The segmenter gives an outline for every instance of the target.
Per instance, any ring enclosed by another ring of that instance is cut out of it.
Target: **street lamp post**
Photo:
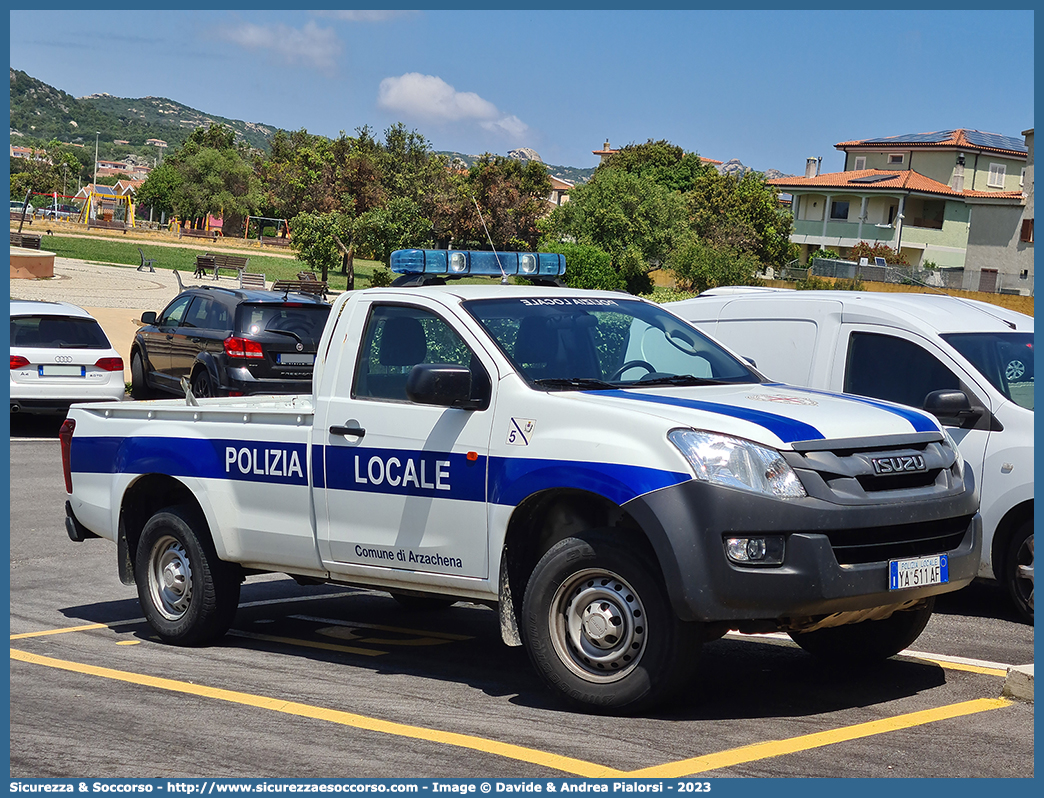
[[[92,187],[92,195],[96,193],[98,162],[98,141],[100,136],[100,132],[96,132],[96,147],[93,182]],[[92,208],[95,214],[95,218],[97,218],[97,208]]]

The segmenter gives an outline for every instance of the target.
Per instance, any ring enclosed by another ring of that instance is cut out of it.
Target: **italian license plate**
[[[309,354],[281,353],[277,355],[277,362],[281,365],[314,365],[315,354]]]
[[[55,377],[59,376],[68,377],[85,377],[85,367],[80,365],[47,364],[49,365],[39,365],[38,375],[41,377]]]
[[[893,560],[889,562],[889,590],[899,590],[924,586],[948,583],[948,555],[936,555],[928,557],[899,560]]]

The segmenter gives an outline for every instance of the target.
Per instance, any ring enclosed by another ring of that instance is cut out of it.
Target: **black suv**
[[[311,393],[315,354],[331,305],[316,297],[263,290],[248,290],[201,286],[184,290],[160,313],[144,312],[130,352],[133,399],[150,398],[156,389],[182,396],[181,378],[187,378],[196,397],[302,393]]]

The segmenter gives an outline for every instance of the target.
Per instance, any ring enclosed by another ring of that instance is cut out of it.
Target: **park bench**
[[[16,231],[10,231],[10,245],[18,247],[39,250],[41,249],[41,238],[40,234],[20,233]]]
[[[179,237],[204,238],[212,240],[216,240],[218,235],[217,231],[210,231],[187,228],[180,230]]]
[[[270,245],[282,247],[287,247],[291,244],[289,238],[274,236],[266,236],[262,235],[259,240],[262,245]]]
[[[22,211],[11,211],[11,221],[26,222],[32,225],[33,215],[27,212],[23,215]]]
[[[88,229],[95,228],[105,229],[122,230],[126,235],[127,229],[126,222],[115,220],[93,219],[88,218],[87,223]]]
[[[242,271],[240,274],[240,288],[247,289],[257,289],[264,290],[266,286],[265,274],[261,273],[253,273]]]
[[[237,272],[237,276],[246,269],[249,259],[245,256],[222,254],[209,253],[197,256],[195,276],[199,277],[204,276],[208,271],[213,270],[213,278],[218,280],[220,269],[233,270]]]
[[[141,262],[136,271],[144,271],[155,272],[154,264],[156,260],[147,258],[139,246],[138,250],[141,258]]]
[[[307,279],[303,280],[278,280],[273,282],[272,291],[297,293],[301,294],[312,295],[325,298],[328,289],[328,285],[326,281],[310,280]]]

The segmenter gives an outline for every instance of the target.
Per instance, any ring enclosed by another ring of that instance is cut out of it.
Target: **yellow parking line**
[[[668,778],[689,776],[753,761],[775,757],[908,728],[1009,706],[1013,702],[1003,699],[978,699],[937,708],[901,715],[885,719],[787,739],[762,743],[634,771],[626,775],[630,777]]]
[[[618,777],[624,775],[621,771],[584,761],[523,747],[472,736],[401,724],[336,710],[245,693],[56,659],[11,649],[11,658],[18,661],[150,687],[225,701],[397,736],[428,741],[477,751],[533,764],[586,778]]]
[[[12,640],[24,639],[38,637],[91,630],[108,628],[108,624],[102,624],[98,623],[73,627],[68,627],[56,629],[16,634],[12,634],[9,638]]]
[[[911,660],[927,662],[940,666],[944,669],[962,671],[985,675],[1003,677],[1007,677],[1007,669],[1002,669],[992,668],[964,663],[933,659],[933,658],[921,656],[909,656]]]
[[[766,742],[631,771],[624,771],[577,759],[473,736],[385,721],[352,713],[295,702],[68,661],[33,654],[11,648],[12,660],[244,705],[387,734],[464,748],[550,768],[566,773],[587,778],[626,777],[649,778],[675,778],[695,775],[736,765],[808,750],[1010,706],[1014,702],[1004,699],[979,699],[787,739]]]
[[[230,630],[227,634],[233,636],[297,646],[368,656],[377,656],[386,654],[389,652],[373,649],[367,649],[328,643],[254,633],[235,630]]]

